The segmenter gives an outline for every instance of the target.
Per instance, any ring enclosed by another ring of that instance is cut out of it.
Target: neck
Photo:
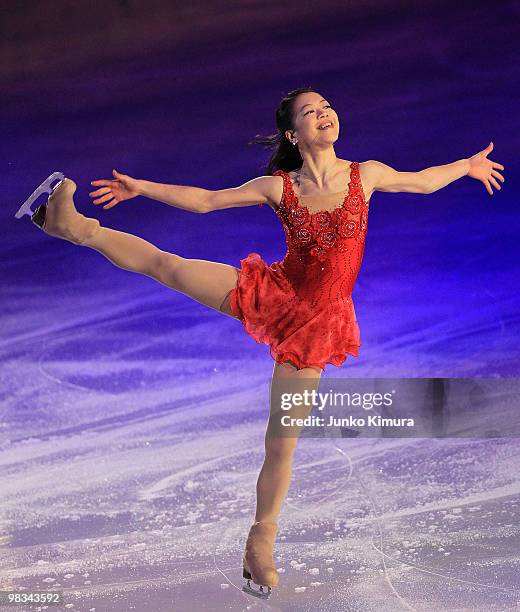
[[[323,188],[324,184],[334,175],[337,167],[337,158],[333,148],[331,147],[327,149],[316,151],[305,151],[301,152],[303,163],[300,172],[302,176],[316,184],[319,188]]]

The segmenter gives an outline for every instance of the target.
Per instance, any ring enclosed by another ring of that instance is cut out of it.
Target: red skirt
[[[230,292],[230,308],[234,316],[242,322],[245,330],[256,342],[268,345],[273,359],[278,363],[291,362],[299,369],[315,365],[325,371],[325,364],[331,364],[339,368],[349,355],[358,358],[358,350],[361,345],[360,331],[352,299],[347,300],[348,308],[340,312],[336,309],[326,307],[312,308],[307,301],[298,299],[279,262],[275,262],[269,266],[258,253],[253,252],[240,261],[241,265],[235,288]]]

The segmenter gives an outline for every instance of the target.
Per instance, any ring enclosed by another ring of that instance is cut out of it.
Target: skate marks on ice
[[[431,480],[420,480],[417,507],[394,513],[382,510],[385,501],[380,488],[373,486],[375,472],[371,472],[368,484],[361,469],[357,475],[360,486],[372,506],[376,529],[372,535],[371,545],[381,556],[385,575],[391,589],[407,609],[457,609],[471,605],[471,609],[516,609],[520,604],[520,589],[516,580],[519,555],[520,532],[518,525],[520,510],[520,484],[517,478],[519,459],[519,451],[514,441],[508,440],[502,446],[503,461],[493,464],[494,440],[454,442],[429,440],[434,445],[432,451],[427,453],[429,461],[445,462],[447,458],[458,464],[459,476],[465,477],[463,466],[473,463],[472,457],[488,456],[481,462],[491,468],[486,481],[479,470],[475,470],[467,482],[452,482],[458,489],[462,485],[474,490],[465,495],[426,503],[421,499],[434,493],[437,483]],[[403,578],[401,590],[397,593],[390,577],[392,572]],[[401,449],[388,449],[388,456],[394,454],[398,457]],[[382,465],[388,465],[397,461],[387,459]],[[382,441],[377,439],[374,446],[380,446]],[[505,515],[504,520],[496,520],[499,515]],[[445,483],[450,476],[443,474]],[[393,571],[388,566],[389,562],[394,566]],[[413,453],[422,454],[416,448]]]
[[[240,390],[237,368],[241,365],[246,371],[248,366],[233,358],[223,360],[218,354],[233,337],[233,331],[219,323],[218,317],[201,316],[162,298],[149,302],[147,297],[121,292],[112,304],[103,304],[104,298],[101,294],[95,299],[87,294],[80,310],[74,306],[75,296],[61,296],[60,305],[43,312],[38,318],[39,325],[32,331],[28,325],[22,335],[16,330],[24,328],[20,320],[8,319],[4,328],[6,338],[2,348],[3,365],[0,383],[9,396],[0,409],[1,415],[8,429],[3,432],[10,440],[21,440],[37,436],[50,436],[119,426],[132,420],[148,420],[172,410],[190,412],[194,406],[211,404],[217,397],[232,399]],[[264,384],[266,375],[257,368],[247,374],[252,386]],[[30,428],[18,418],[22,408],[30,418]],[[87,313],[98,312],[97,319]],[[186,384],[188,380],[199,384]],[[55,410],[58,404],[63,410]]]
[[[4,573],[14,587],[60,588],[84,610],[87,603],[105,610],[114,593],[127,593],[111,609],[127,610],[139,601],[155,610],[171,610],[172,594],[185,589],[185,610],[192,605],[202,610],[214,591],[213,578],[205,587],[203,583],[216,574],[207,550],[204,554],[196,539],[203,536],[204,526],[196,523],[197,505],[192,499],[184,509],[180,503],[190,489],[200,496],[193,480],[181,479],[185,490],[172,501],[165,495],[151,503],[139,501],[139,493],[171,472],[187,473],[189,462],[225,461],[225,450],[236,444],[247,448],[250,443],[250,421],[262,423],[262,415],[251,416],[251,409],[259,407],[253,376],[248,376],[252,387],[245,392],[233,391],[228,372],[235,364],[212,359],[164,359],[164,344],[172,340],[165,334],[155,345],[135,333],[115,342],[106,325],[103,330],[78,328],[57,339],[53,334],[44,342],[32,338],[8,364],[9,374],[3,377],[2,395],[10,399],[3,418],[1,505],[2,541],[11,563]],[[190,557],[175,548],[184,526],[194,532],[186,534]],[[134,375],[113,384],[125,365]],[[147,385],[135,385],[135,367],[139,368]],[[113,354],[103,362],[108,342]],[[200,323],[201,335],[207,334],[205,319]],[[210,431],[216,442],[210,444],[204,437]],[[222,517],[221,513],[207,521],[209,526]],[[191,577],[196,588],[185,586],[187,577]],[[217,329],[207,335],[217,339],[220,333]],[[229,437],[225,434],[230,424],[235,429]],[[220,491],[216,491],[215,508],[220,500]],[[242,430],[244,440],[236,432]]]
[[[195,322],[182,310],[184,333],[159,303],[153,313],[159,324],[155,331],[134,324],[144,316],[136,299],[135,310],[62,331],[64,337],[40,332],[20,345],[13,343],[1,383],[6,405],[3,439],[19,440],[3,446],[1,465],[3,548],[11,562],[4,573],[11,584],[37,588],[62,587],[78,608],[127,610],[129,604],[169,611],[174,600],[186,609],[215,610],[265,606],[242,592],[241,562],[243,547],[254,509],[256,477],[262,461],[268,377],[256,373],[247,362],[200,358],[201,335],[216,338],[215,347],[230,330],[204,318]],[[282,579],[269,600],[270,609],[369,610],[446,610],[469,607],[473,610],[513,609],[519,599],[513,571],[518,560],[518,453],[514,440],[488,441],[320,440],[305,438],[295,454],[294,476],[281,519],[275,557]],[[63,320],[70,304],[64,301]],[[190,357],[191,346],[199,356]]]
[[[466,609],[479,610],[516,609],[520,600],[520,591],[517,587],[519,491],[516,475],[518,468],[518,451],[509,439],[501,445],[500,461],[493,461],[493,441],[465,441],[420,441],[427,446],[422,452],[412,443],[372,441],[373,453],[355,448],[353,477],[347,499],[342,490],[334,504],[304,505],[300,512],[288,508],[275,549],[275,556],[282,580],[272,596],[285,609],[299,609],[298,605],[317,605],[317,609],[440,610]],[[419,455],[418,462],[430,467],[428,476],[419,472],[417,482],[405,480],[413,473],[406,467],[415,452]],[[476,458],[485,456],[484,460],[466,477],[466,471]],[[323,518],[333,516],[334,520],[326,528]],[[446,474],[445,461],[454,465]],[[503,516],[503,524],[497,523],[496,516]],[[486,466],[491,468],[488,473],[481,470]],[[361,441],[348,444],[359,447]],[[384,469],[373,469],[382,464]]]
[[[381,561],[383,568],[383,572],[387,583],[392,593],[402,606],[406,609],[415,611],[416,609],[407,602],[405,598],[402,597],[394,585],[392,581],[390,573],[388,570],[385,557],[382,550],[383,544],[383,534],[380,528],[379,535],[379,541],[381,549],[374,547],[381,555]],[[346,453],[340,448],[336,446],[336,450],[344,455],[348,459],[350,467],[349,480],[352,475],[352,462]],[[366,490],[362,489],[369,500],[377,518],[377,513],[376,508],[371,497],[366,494]],[[373,545],[374,534],[372,536],[372,543]]]
[[[214,473],[218,478],[218,473],[227,460],[232,464],[246,458],[249,452],[240,451],[232,453],[192,465],[183,470],[177,471],[142,489],[137,494],[138,499],[144,501],[150,501],[154,499],[163,497],[168,490],[174,489],[178,486],[184,486],[184,488],[193,488],[199,485],[189,477],[197,477],[201,470]]]
[[[7,526],[16,565],[8,574],[16,583],[42,588],[56,583],[66,587],[71,601],[95,601],[101,609],[115,591],[125,604],[147,594],[157,610],[166,609],[170,599],[208,610],[243,604],[241,572],[241,553],[254,507],[254,485],[262,457],[263,416],[257,395],[246,390],[234,407],[224,393],[213,402],[191,407],[200,419],[190,418],[190,411],[168,411],[149,420],[123,422],[117,427],[65,435],[50,441],[27,440],[3,453],[2,511],[11,520]],[[472,609],[493,609],[516,601],[506,581],[516,554],[503,552],[518,523],[518,458],[511,440],[492,442],[401,441],[321,440],[302,439],[295,456],[295,470],[274,555],[283,578],[268,603],[289,610],[309,606],[319,610],[445,609],[472,604]],[[482,557],[481,534],[488,534],[488,557]],[[249,413],[249,420],[230,419],[233,411]],[[496,584],[496,571],[503,572],[502,584]],[[497,532],[497,517],[505,519]],[[488,586],[509,589],[498,593]],[[458,563],[446,566],[455,557]]]
[[[281,528],[275,546],[274,556],[281,579],[280,584],[272,592],[269,604],[279,603],[284,610],[299,610],[302,606],[323,610],[375,610],[374,601],[368,598],[360,600],[350,586],[352,572],[357,572],[355,556],[341,561],[340,557],[344,556],[346,534],[351,531],[343,520],[338,518],[338,509],[343,507],[346,499],[355,500],[356,513],[361,512],[359,505],[367,506],[365,497],[349,482],[356,462],[362,459],[367,449],[358,449],[355,460],[330,440],[319,441],[307,438],[303,443],[305,447],[296,463],[293,480],[296,485],[291,487],[280,523]],[[225,530],[215,550],[215,565],[232,588],[240,589],[243,583],[240,561],[250,521],[232,526]],[[220,551],[225,545],[226,541],[235,543],[236,571],[224,572]],[[385,577],[395,597],[392,609],[413,609],[398,592],[387,573]],[[388,594],[381,593],[374,599],[384,601]],[[336,482],[326,476],[336,471]],[[321,478],[312,478],[312,474],[320,474]],[[303,499],[299,487],[306,491]],[[344,572],[345,564],[350,567]]]
[[[279,585],[273,588],[270,599],[259,602],[257,596],[245,594],[242,589],[245,583],[242,574],[242,555],[246,537],[255,513],[251,511],[251,518],[241,523],[223,529],[222,535],[215,548],[213,555],[215,567],[227,581],[222,588],[231,587],[239,591],[247,602],[246,610],[277,610],[298,609],[299,603],[293,599],[293,593],[303,593],[307,588],[314,591],[309,601],[314,601],[318,605],[323,605],[322,596],[318,587],[324,584],[318,580],[311,580],[307,586],[294,586],[293,582],[285,583],[286,579],[284,563],[288,554],[281,553],[288,536],[279,533],[274,552],[275,562],[282,579]],[[305,497],[298,491],[293,491],[294,499],[289,495],[285,502],[283,515],[291,517],[295,514],[304,518],[309,506],[323,503],[326,500],[338,495],[340,490],[347,486],[352,473],[352,463],[347,454],[330,444],[330,440],[307,440],[305,444],[315,446],[313,452],[309,452],[309,447],[302,453],[303,457],[294,468],[295,479],[310,485],[305,488]],[[234,572],[226,572],[220,556],[231,541],[235,543],[235,557],[238,562]],[[329,482],[329,486],[324,488],[317,481],[306,479],[306,473],[318,471],[334,471],[338,478]],[[293,519],[289,518],[290,527],[283,530],[287,534],[294,528]],[[299,565],[297,560],[291,559],[289,565]],[[222,487],[225,488],[227,482],[222,482]],[[253,484],[257,475],[256,470],[254,475]],[[282,516],[280,524],[285,522]],[[284,607],[279,608],[278,603]]]

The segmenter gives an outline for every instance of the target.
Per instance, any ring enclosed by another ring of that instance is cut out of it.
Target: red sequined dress
[[[302,196],[308,204],[302,204],[294,192],[291,176],[280,169],[273,174],[283,178],[283,195],[276,212],[283,225],[286,237],[287,251],[283,259],[268,265],[258,253],[252,252],[242,259],[236,285],[230,293],[230,310],[242,323],[247,333],[257,342],[269,345],[271,356],[279,363],[290,361],[299,369],[313,365],[324,370],[327,363],[340,367],[349,354],[357,358],[361,344],[360,331],[351,295],[362,262],[367,231],[369,204],[366,200],[361,183],[358,162],[351,162],[348,188],[341,193]]]

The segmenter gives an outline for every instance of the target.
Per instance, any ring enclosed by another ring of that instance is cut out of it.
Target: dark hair
[[[279,132],[268,135],[261,135],[257,134],[255,138],[249,141],[248,144],[259,144],[264,146],[264,148],[275,148],[266,167],[266,174],[271,175],[278,169],[288,172],[302,166],[303,160],[299,152],[298,147],[290,143],[285,135],[285,131],[294,129],[293,118],[293,110],[294,102],[297,96],[302,93],[315,92],[312,87],[302,87],[289,92],[283,97],[276,110],[276,125]]]

